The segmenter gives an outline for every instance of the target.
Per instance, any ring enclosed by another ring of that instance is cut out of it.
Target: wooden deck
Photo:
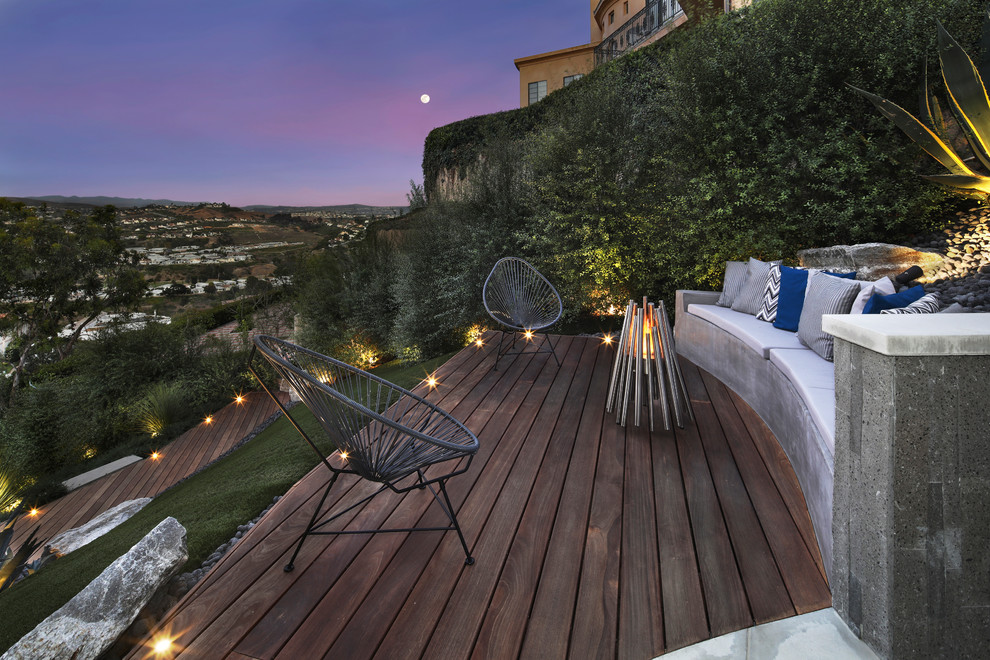
[[[468,473],[449,481],[449,491],[477,564],[465,567],[463,551],[453,531],[309,537],[290,574],[282,568],[328,479],[322,465],[306,476],[187,594],[148,638],[168,634],[183,657],[256,658],[645,658],[744,627],[829,606],[831,601],[812,528],[795,475],[772,435],[752,411],[714,378],[686,362],[683,367],[698,424],[673,432],[619,427],[603,410],[613,351],[592,338],[560,337],[561,368],[544,354],[503,360],[495,372],[491,350],[464,349],[439,370],[440,388],[429,395],[478,434],[481,447]],[[443,516],[428,494],[418,490],[403,496],[387,493],[354,511],[348,525],[356,528],[443,524]],[[369,491],[369,484],[341,478],[330,497],[343,504]],[[147,645],[140,645],[131,657],[146,657]]]
[[[229,450],[278,409],[264,393],[248,393],[241,404],[231,403],[213,416],[213,424],[200,423],[160,450],[159,460],[144,459],[83,486],[40,508],[37,517],[25,516],[17,523],[13,544],[15,548],[34,529],[39,529],[38,539],[46,542],[62,532],[83,525],[105,511],[125,501],[145,497],[154,497],[179,481],[210,464]]]

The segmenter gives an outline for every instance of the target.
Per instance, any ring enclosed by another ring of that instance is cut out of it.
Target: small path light
[[[156,461],[160,459],[161,455],[158,451],[153,451],[149,457],[151,460]]]
[[[524,338],[528,341],[532,339],[534,335],[533,331],[528,329],[524,331]]]
[[[425,380],[430,390],[437,388],[438,382],[436,378],[435,373],[430,373]]]
[[[167,636],[159,636],[154,639],[151,646],[153,653],[158,657],[172,657],[173,653],[173,640]]]
[[[204,420],[204,424],[208,425],[212,424],[213,420],[213,416],[212,415],[208,415]]]
[[[40,512],[37,508],[33,508],[29,511],[28,515],[32,517],[37,517],[40,513]]]
[[[243,404],[244,400],[244,396],[242,394],[238,393],[235,397],[234,402],[239,405]]]
[[[605,345],[611,346],[613,342],[613,338],[611,333],[609,333],[604,335],[602,340]]]

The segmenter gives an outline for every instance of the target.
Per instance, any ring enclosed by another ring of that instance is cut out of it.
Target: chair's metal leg
[[[291,572],[294,568],[294,562],[306,538],[312,529],[329,493],[335,482],[339,473],[334,472],[322,497],[319,503],[315,509],[312,517],[306,529],[299,539],[297,546],[289,562],[284,567],[284,572]]]
[[[500,331],[499,338],[499,344],[496,353],[496,359],[494,369],[497,370],[499,358],[500,358],[501,354],[502,345],[504,337],[504,331]]]
[[[476,562],[469,550],[452,505],[445,487],[445,479],[438,482],[439,488],[443,496],[446,503],[445,512],[453,525],[458,535],[466,556],[465,565],[472,565]]]
[[[551,339],[549,334],[544,334],[546,342],[550,345],[552,355],[559,369],[561,364],[555,352],[554,346]]]

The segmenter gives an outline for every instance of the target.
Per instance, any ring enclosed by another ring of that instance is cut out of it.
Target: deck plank
[[[659,429],[659,425],[652,438],[654,483],[661,576],[661,587],[664,617],[665,650],[676,649],[707,638],[709,630],[698,566],[689,518],[681,464],[678,455],[676,435],[673,430],[667,431]]]
[[[765,532],[765,537],[774,557],[782,578],[799,614],[827,607],[832,599],[827,587],[816,572],[817,566],[763,461],[738,414],[726,387],[704,371],[703,376],[708,392],[719,409],[722,423],[732,430],[732,436],[737,440],[730,445],[732,456],[754,508],[757,517]]]
[[[756,412],[735,392],[727,390],[738,413],[749,431],[750,436],[782,498],[809,551],[813,556],[822,578],[828,580],[817,541],[817,537],[798,478],[785,453],[770,430]]]
[[[475,654],[484,657],[501,657],[515,655],[523,633],[521,625],[507,632],[508,636],[487,634],[476,644],[482,626],[487,622],[496,627],[507,619],[498,615],[503,613],[514,622],[520,620],[514,613],[530,609],[535,587],[540,580],[540,569],[545,556],[572,450],[597,355],[597,346],[586,342],[561,410],[556,415],[556,423],[549,441],[549,449],[541,466],[518,527],[514,535],[500,574],[494,569],[486,575],[483,571],[465,571],[432,637],[424,657],[467,657],[474,648]],[[470,608],[465,604],[485,600],[490,602],[488,609]],[[493,616],[485,616],[486,612],[493,612]]]
[[[493,504],[489,504],[490,515],[473,548],[478,563],[467,569],[456,567],[456,549],[450,537],[445,539],[410,595],[411,600],[421,603],[421,607],[402,609],[376,653],[383,658],[418,658],[427,650],[434,628],[447,611],[454,615],[467,607],[476,594],[483,594],[494,585],[512,539],[518,528],[526,503],[547,451],[555,424],[566,398],[581,352],[581,342],[573,342],[561,361],[562,365],[539,411],[531,419],[517,417],[510,432],[524,434],[525,440],[498,492]],[[437,591],[453,594],[449,600],[436,598]]]
[[[573,619],[573,607],[561,609],[561,603],[574,603],[580,577],[581,555],[572,549],[583,546],[586,535],[604,411],[596,402],[604,400],[608,384],[609,372],[603,365],[611,366],[614,349],[600,343],[597,348],[595,369],[577,431],[577,438],[564,485],[551,539],[544,558],[537,590],[528,620],[518,617],[500,617],[501,625],[492,624],[492,634],[483,629],[478,644],[482,644],[487,633],[494,638],[502,636],[512,638],[525,636],[519,657],[566,657]],[[503,645],[488,642],[489,648],[498,649]]]
[[[725,434],[738,430],[728,426],[732,420],[716,416],[714,400],[710,406],[703,406],[697,413],[698,428],[726,525],[754,620],[758,624],[793,615],[795,611],[776,563],[766,559],[772,559],[772,554],[765,534],[725,439]],[[702,371],[700,375],[704,383],[706,377]]]
[[[702,584],[711,635],[716,636],[749,626],[753,620],[726,527],[700,437],[698,427],[691,425],[675,431],[688,507],[699,566],[699,576]],[[711,405],[703,386],[699,389],[700,379],[696,369],[685,368],[684,373],[695,417],[710,414]]]

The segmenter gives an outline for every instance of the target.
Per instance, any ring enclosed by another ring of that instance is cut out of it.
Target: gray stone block
[[[165,519],[124,555],[116,560],[76,596],[11,647],[0,660],[78,660],[95,659],[111,646],[124,630],[130,625],[147,602],[187,560],[185,529],[173,517]]]
[[[126,501],[106,511],[82,526],[68,530],[56,536],[47,544],[60,555],[67,554],[87,544],[93,540],[100,537],[124,522],[151,502],[151,498],[140,498]]]

